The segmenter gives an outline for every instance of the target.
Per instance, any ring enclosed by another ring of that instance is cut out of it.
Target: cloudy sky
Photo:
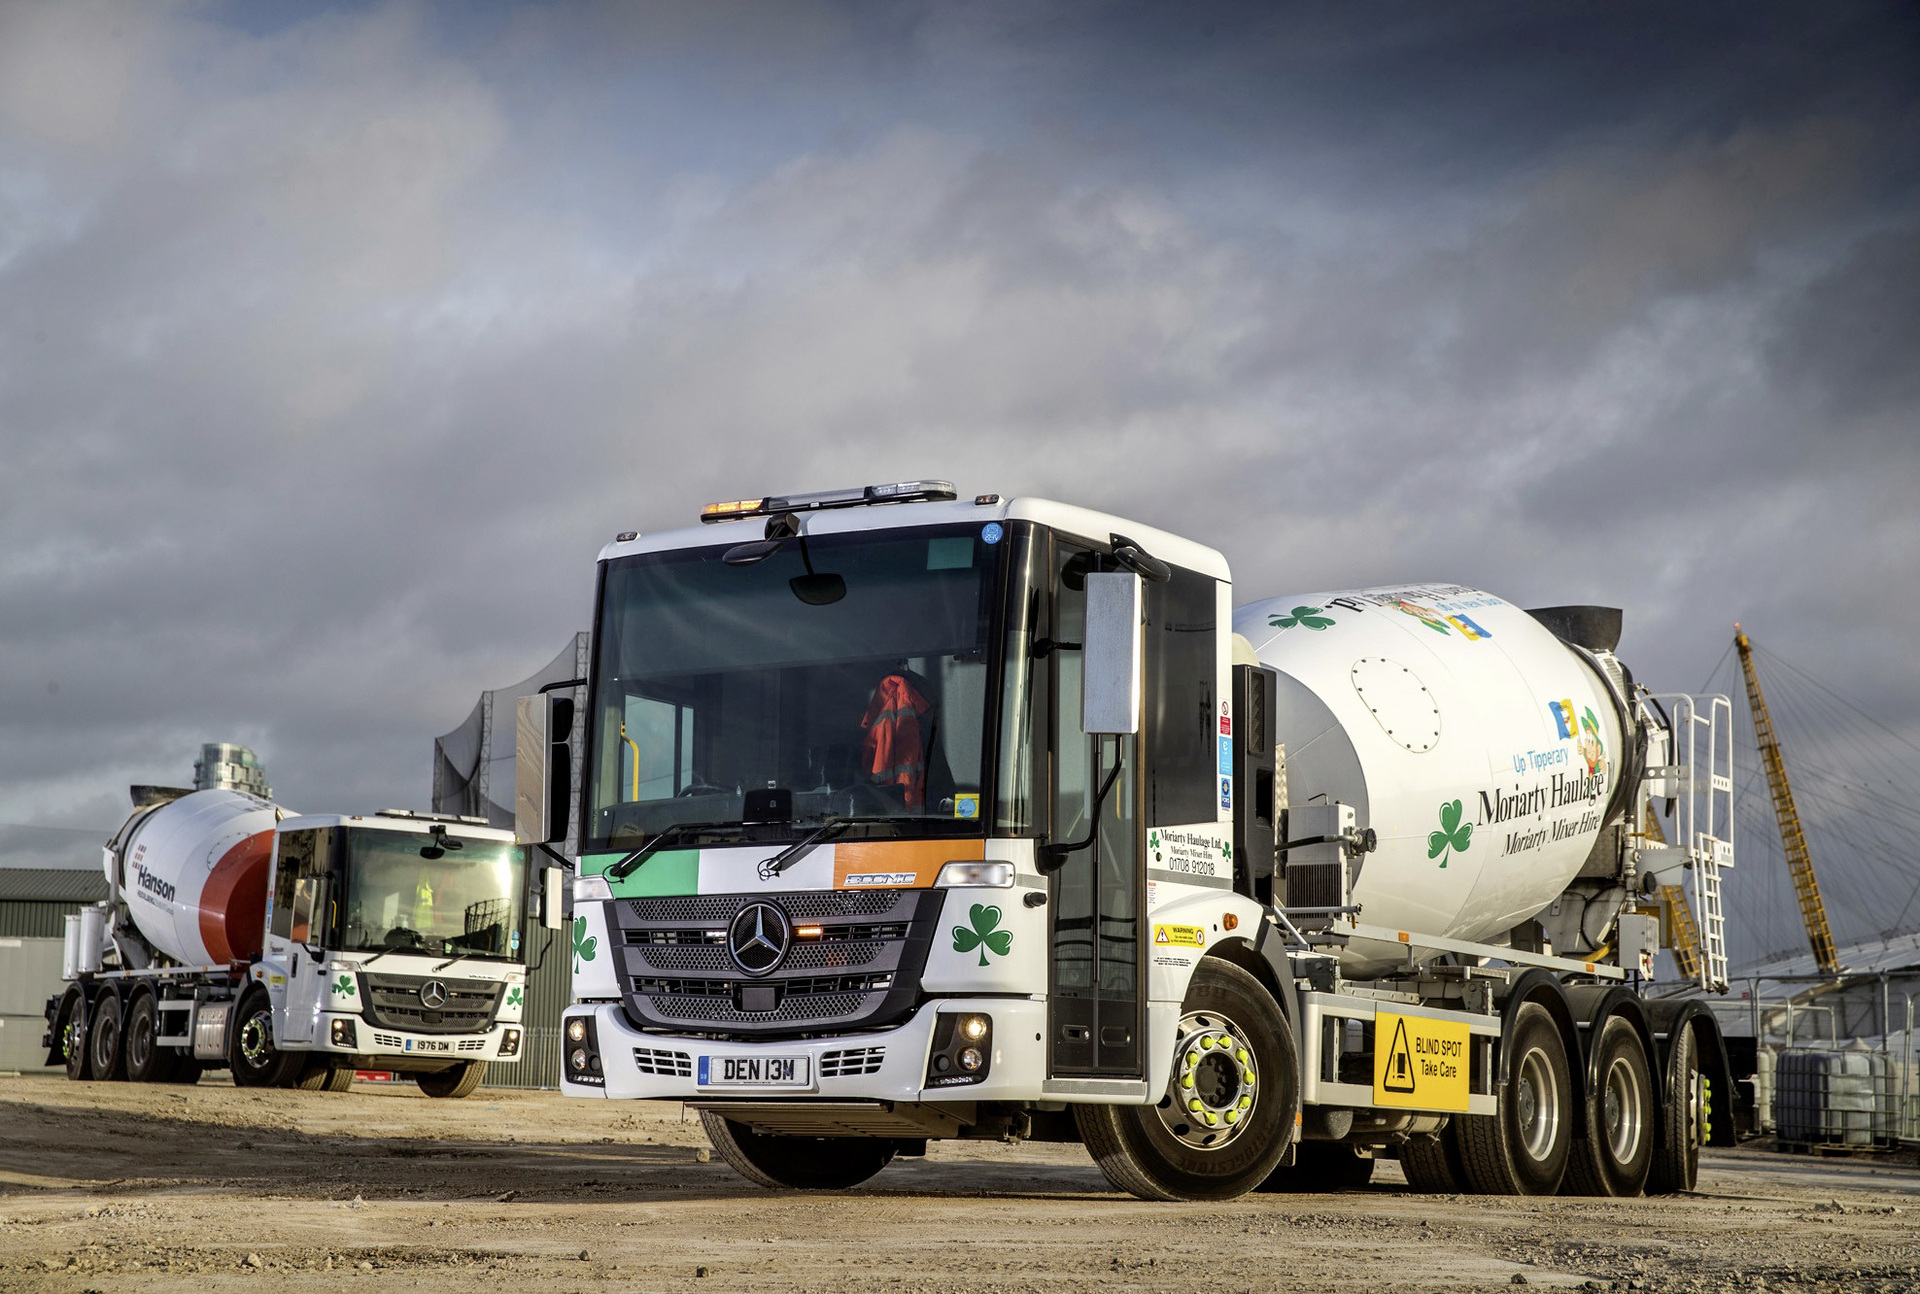
[[[462,720],[480,690],[528,675],[587,623],[594,553],[615,531],[685,525],[706,499],[932,475],[975,491],[1046,494],[1136,516],[1224,549],[1247,597],[1420,578],[1479,584],[1525,604],[1599,602],[1626,608],[1625,658],[1657,689],[1699,688],[1741,619],[1762,644],[1867,710],[1920,765],[1920,139],[1920,11],[1910,4],[1126,4],[1122,3],[192,4],[0,1],[0,823],[70,829],[88,843],[121,820],[129,781],[184,781],[203,739],[252,744],[285,803],[312,811],[426,804],[433,737]],[[1793,926],[1753,934],[1754,947],[1791,945]]]

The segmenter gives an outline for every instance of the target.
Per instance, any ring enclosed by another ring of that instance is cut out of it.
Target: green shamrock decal
[[[582,969],[582,963],[594,960],[597,946],[597,937],[587,935],[587,919],[583,916],[575,919],[572,934],[572,943],[574,959],[574,973],[579,974]]]
[[[1270,626],[1278,628],[1289,628],[1298,626],[1317,631],[1324,630],[1335,623],[1332,619],[1320,614],[1325,608],[1313,606],[1296,606],[1288,616],[1270,616]]]
[[[998,906],[975,904],[970,909],[971,929],[959,926],[953,927],[954,951],[965,953],[977,948],[981,950],[979,965],[983,967],[988,965],[987,949],[1003,957],[1009,953],[1011,944],[1011,932],[997,929],[1003,914]]]
[[[1153,859],[1156,864],[1163,861],[1163,857],[1160,838],[1157,829],[1150,831],[1149,846]]]
[[[506,1006],[516,1008],[522,1005],[523,999],[523,991],[521,986],[513,986],[509,991],[506,1000]]]
[[[356,996],[356,991],[353,979],[350,974],[341,974],[337,982],[331,985],[332,994],[350,998]]]
[[[1463,809],[1462,802],[1457,799],[1440,807],[1440,830],[1429,834],[1429,859],[1441,858],[1440,867],[1445,868],[1452,851],[1464,852],[1469,846],[1473,828],[1472,823],[1462,823]]]

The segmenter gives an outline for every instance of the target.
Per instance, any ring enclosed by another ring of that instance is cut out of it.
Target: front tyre
[[[457,1065],[450,1069],[433,1073],[419,1073],[414,1076],[417,1085],[423,1093],[430,1097],[445,1099],[454,1099],[466,1097],[479,1087],[487,1071],[488,1061],[470,1061]]]
[[[1148,1200],[1222,1200],[1236,1198],[1260,1186],[1274,1172],[1295,1134],[1300,1105],[1296,1053],[1291,1024],[1265,988],[1248,973],[1220,959],[1206,959],[1194,973],[1176,1032],[1174,1060],[1168,1090],[1155,1106],[1077,1105],[1074,1113],[1084,1144],[1110,1182],[1120,1189]]]
[[[1478,1194],[1513,1195],[1551,1195],[1557,1191],[1564,1176],[1572,1146],[1574,1117],[1571,1075],[1563,1038],[1550,1013],[1535,1001],[1521,1006],[1507,1040],[1510,1055],[1509,1076],[1499,1098],[1499,1111],[1493,1116],[1458,1116],[1459,1146],[1469,1189]]]
[[[289,1085],[304,1066],[304,1056],[279,1051],[274,1041],[271,1002],[266,992],[255,989],[243,995],[229,1034],[228,1061],[235,1085],[242,1087],[281,1087]]]
[[[702,1124],[713,1146],[734,1170],[749,1181],[771,1189],[833,1190],[849,1188],[872,1178],[892,1160],[896,1148],[893,1141],[882,1138],[812,1137],[760,1133],[708,1110],[701,1112]]]

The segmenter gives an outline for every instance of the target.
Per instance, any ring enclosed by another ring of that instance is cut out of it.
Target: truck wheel
[[[357,1071],[350,1065],[333,1068],[331,1072],[329,1081],[324,1090],[330,1093],[344,1093],[350,1091]]]
[[[1510,1051],[1510,1075],[1500,1095],[1498,1114],[1458,1118],[1461,1157],[1469,1189],[1475,1193],[1502,1195],[1553,1195],[1564,1177],[1572,1143],[1573,1121],[1571,1076],[1563,1039],[1550,1014],[1538,1002],[1522,1005],[1507,1041]]]
[[[1649,1063],[1638,1033],[1626,1019],[1615,1015],[1607,1020],[1594,1047],[1583,1137],[1575,1144],[1562,1190],[1566,1194],[1617,1197],[1638,1196],[1647,1179],[1655,1142],[1655,1109]]]
[[[1176,1033],[1175,1057],[1168,1091],[1155,1106],[1076,1105],[1076,1122],[1087,1149],[1112,1184],[1145,1200],[1220,1200],[1236,1198],[1258,1187],[1275,1169],[1295,1133],[1300,1107],[1296,1053],[1291,1025],[1264,987],[1248,973],[1217,958],[1203,961],[1193,976]]]
[[[1697,1044],[1692,1028],[1685,1024],[1671,1036],[1666,1097],[1662,1111],[1660,1143],[1654,1149],[1647,1186],[1647,1194],[1662,1195],[1694,1190],[1696,1185],[1701,1146],[1705,1138],[1706,1106],[1704,1087],[1698,1065]]]
[[[237,1012],[230,1026],[228,1061],[235,1085],[242,1087],[285,1087],[297,1072],[305,1059],[297,1054],[282,1052],[274,1045],[271,1002],[266,992],[254,989],[243,995]]]
[[[480,1086],[488,1067],[487,1061],[468,1061],[441,1072],[415,1074],[415,1081],[422,1092],[431,1097],[449,1099],[466,1097]]]
[[[90,1054],[88,1043],[88,1010],[84,995],[77,989],[69,989],[72,1004],[63,1007],[62,1013],[64,1018],[60,1033],[66,1071],[70,1080],[83,1081],[92,1078]]]
[[[136,991],[127,1015],[124,1046],[127,1078],[136,1082],[164,1082],[170,1080],[179,1053],[158,1043],[157,1036],[157,1001],[152,991],[144,988]]]
[[[332,1066],[323,1059],[310,1055],[306,1064],[293,1080],[291,1085],[298,1090],[312,1092],[327,1091],[334,1072]]]
[[[90,1072],[98,1081],[120,1081],[126,1078],[123,1038],[123,1007],[116,993],[104,990],[96,1000],[87,1040]]]
[[[1451,1123],[1439,1133],[1411,1136],[1398,1147],[1399,1164],[1412,1192],[1430,1194],[1458,1194],[1466,1191],[1466,1176],[1460,1155],[1456,1127]]]
[[[204,1065],[200,1061],[191,1058],[184,1052],[178,1056],[173,1070],[166,1081],[170,1083],[182,1085],[193,1085],[198,1083],[204,1072]]]
[[[1376,1159],[1358,1153],[1347,1143],[1323,1141],[1301,1141],[1296,1148],[1296,1159],[1293,1165],[1276,1168],[1257,1189],[1261,1192],[1307,1193],[1333,1192],[1363,1189],[1371,1182]]]
[[[760,1133],[708,1110],[700,1118],[712,1145],[739,1175],[769,1189],[833,1190],[853,1187],[873,1177],[895,1157],[895,1142],[886,1138],[812,1137]]]

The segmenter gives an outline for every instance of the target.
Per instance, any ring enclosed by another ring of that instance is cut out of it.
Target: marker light
[[[752,515],[763,509],[767,501],[765,497],[754,499],[716,502],[705,505],[700,512],[700,522],[708,524]]]
[[[1008,862],[952,861],[944,864],[936,881],[936,887],[947,888],[1008,888],[1014,884],[1014,865]]]
[[[602,874],[592,876],[576,876],[572,883],[572,895],[575,903],[611,900],[613,896],[609,881]]]
[[[811,938],[820,937],[823,933],[823,927],[817,926],[803,926],[794,928],[793,933],[796,937]]]

